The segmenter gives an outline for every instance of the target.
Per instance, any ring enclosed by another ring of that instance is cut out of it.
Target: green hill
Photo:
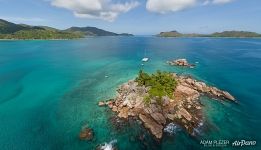
[[[46,26],[32,26],[24,24],[17,24],[13,23],[0,19],[0,39],[67,39],[82,38],[86,36],[132,36],[132,34],[125,33],[119,34],[111,32],[94,27],[72,27],[68,29],[64,30],[61,30]]]
[[[230,31],[218,32],[211,34],[198,34],[194,33],[190,34],[186,34],[180,33],[176,31],[172,31],[168,32],[162,32],[156,36],[163,37],[243,37],[241,38],[248,37],[261,37],[261,34],[255,33],[256,32],[239,31]]]
[[[0,34],[9,34],[22,30],[28,29],[28,28],[22,25],[18,25],[4,20],[0,19]]]
[[[213,37],[261,37],[261,34],[255,33],[255,32],[239,31],[225,31],[223,32],[217,32],[210,35]]]
[[[85,36],[132,36],[132,34],[122,33],[124,34],[119,34],[112,32],[101,29],[94,27],[72,27],[63,31],[78,33],[84,33]]]
[[[190,34],[186,34],[180,33],[177,31],[172,31],[168,32],[162,32],[156,36],[163,37],[201,37],[205,35],[192,33]]]
[[[156,36],[165,37],[178,37],[182,36],[182,34],[176,31],[172,31],[168,32],[162,32]]]
[[[81,32],[85,34],[87,36],[117,36],[118,34],[111,32],[107,31],[94,27],[72,27],[63,31],[72,32]]]
[[[81,38],[85,36],[81,33],[73,33],[61,31],[57,29],[49,27],[43,26],[33,26],[22,24],[16,24],[0,19],[0,39],[68,39]]]
[[[133,34],[125,33],[122,33],[117,35],[121,36],[135,36]]]
[[[21,30],[16,32],[12,34],[0,34],[0,39],[69,39],[82,38],[83,36],[82,34],[72,33],[57,31],[48,30],[38,29],[34,29],[30,30]]]

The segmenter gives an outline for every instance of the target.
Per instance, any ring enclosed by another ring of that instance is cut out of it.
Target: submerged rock
[[[79,135],[80,140],[87,140],[88,141],[93,139],[94,135],[93,130],[91,128],[85,127],[81,130],[81,131]]]
[[[101,101],[97,103],[99,104],[98,105],[101,107],[106,105],[106,103],[102,101]]]

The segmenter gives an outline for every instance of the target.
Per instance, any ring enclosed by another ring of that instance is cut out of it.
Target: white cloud
[[[139,2],[135,1],[126,2],[122,3],[116,3],[111,0],[52,0],[51,4],[54,6],[67,9],[73,11],[73,12],[76,17],[85,18],[98,19],[102,19],[108,21],[114,21],[119,15],[119,14],[127,12],[136,7],[139,5]]]
[[[213,4],[214,5],[219,4],[223,4],[228,3],[233,1],[235,0],[147,0],[146,7],[148,11],[164,14],[170,12],[174,12],[186,9],[194,6],[207,5]]]
[[[235,0],[206,0],[201,4],[203,5],[207,5],[214,4],[212,5],[220,4],[224,4],[229,3]]]
[[[232,2],[234,0],[213,0],[213,2],[211,3],[216,4],[223,4]]]
[[[51,4],[54,6],[67,9],[73,12],[73,14],[77,17],[81,18],[100,19],[108,21],[113,21],[121,14],[127,12],[136,7],[141,3],[137,2],[142,0],[124,0],[124,2],[120,0],[44,0],[47,1],[51,1]],[[197,6],[205,6],[210,5],[225,4],[233,1],[235,0],[147,0],[146,5],[146,9],[151,12],[154,12],[163,14],[171,12],[175,12],[183,10],[189,8]]]
[[[150,11],[165,14],[163,13],[179,11],[193,6],[195,5],[197,0],[147,0],[146,8]]]

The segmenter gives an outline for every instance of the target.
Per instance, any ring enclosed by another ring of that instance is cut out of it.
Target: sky
[[[34,25],[42,25],[54,27],[60,29],[65,29],[74,26],[84,27],[87,26],[92,26],[119,33],[130,33],[138,35],[149,35],[156,34],[163,31],[169,31],[176,30],[183,33],[209,33],[218,32],[226,30],[238,30],[251,31],[261,33],[261,0],[0,0],[0,18],[16,23],[20,23]]]

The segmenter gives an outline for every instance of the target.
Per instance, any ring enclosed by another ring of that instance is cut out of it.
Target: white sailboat
[[[150,59],[146,57],[141,60],[144,62],[146,62]]]
[[[142,62],[146,62],[150,60],[148,59],[150,58],[146,57],[146,48],[145,50],[145,56],[142,60]]]

